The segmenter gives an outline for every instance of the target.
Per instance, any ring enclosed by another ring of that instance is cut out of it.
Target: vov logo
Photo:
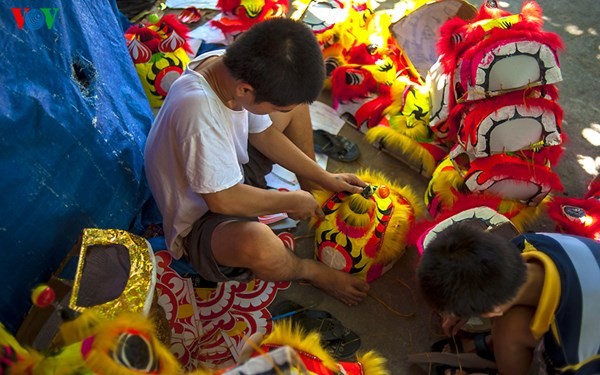
[[[18,29],[23,30],[37,30],[45,26],[49,31],[53,27],[59,8],[34,8],[27,7],[23,8],[11,8],[11,10],[15,19]]]

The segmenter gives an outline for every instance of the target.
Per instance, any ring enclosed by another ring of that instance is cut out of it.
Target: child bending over
[[[458,324],[471,317],[492,318],[492,344],[498,369],[501,374],[517,375],[529,373],[534,359],[541,372],[571,374],[600,374],[600,320],[597,315],[600,310],[600,243],[588,238],[554,233],[526,233],[509,240],[466,223],[457,222],[441,232],[425,247],[417,272],[418,283],[425,299],[432,307],[446,317],[443,324],[446,331],[457,332]]]

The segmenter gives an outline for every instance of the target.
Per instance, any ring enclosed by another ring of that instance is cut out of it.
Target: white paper
[[[290,191],[300,190],[301,187],[295,174],[283,167],[278,164],[274,164],[272,172],[265,177],[268,187],[276,189],[286,189]],[[327,155],[316,153],[315,158],[316,162],[325,170],[327,166],[328,159]]]
[[[222,44],[226,45],[230,43],[230,41],[226,35],[218,28],[212,25],[211,21],[209,21],[197,27],[188,33],[188,38],[202,40],[208,43]],[[218,13],[212,20],[217,20],[222,17],[222,13]]]
[[[314,130],[324,130],[332,134],[337,135],[342,128],[345,122],[340,118],[336,112],[332,107],[321,102],[315,101],[309,106],[310,114],[312,122],[312,126]]]
[[[188,7],[193,6],[199,9],[217,9],[217,0],[167,0],[165,4],[167,8],[178,9],[183,9]]]

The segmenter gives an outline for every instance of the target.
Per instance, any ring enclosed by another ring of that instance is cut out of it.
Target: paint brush
[[[270,320],[273,321],[289,317],[299,313],[310,309],[314,307],[314,305],[310,305],[312,306],[305,307],[295,310],[288,312],[272,317],[271,318]]]

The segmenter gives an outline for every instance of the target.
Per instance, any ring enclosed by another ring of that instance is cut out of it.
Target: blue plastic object
[[[0,48],[0,193],[0,320],[14,333],[30,307],[31,288],[38,283],[47,281],[86,227],[125,229],[134,232],[140,229],[141,208],[151,196],[143,175],[143,149],[153,116],[127,50],[121,25],[121,17],[114,0],[45,1],[19,0],[4,4],[0,9],[0,33],[3,37]]]

